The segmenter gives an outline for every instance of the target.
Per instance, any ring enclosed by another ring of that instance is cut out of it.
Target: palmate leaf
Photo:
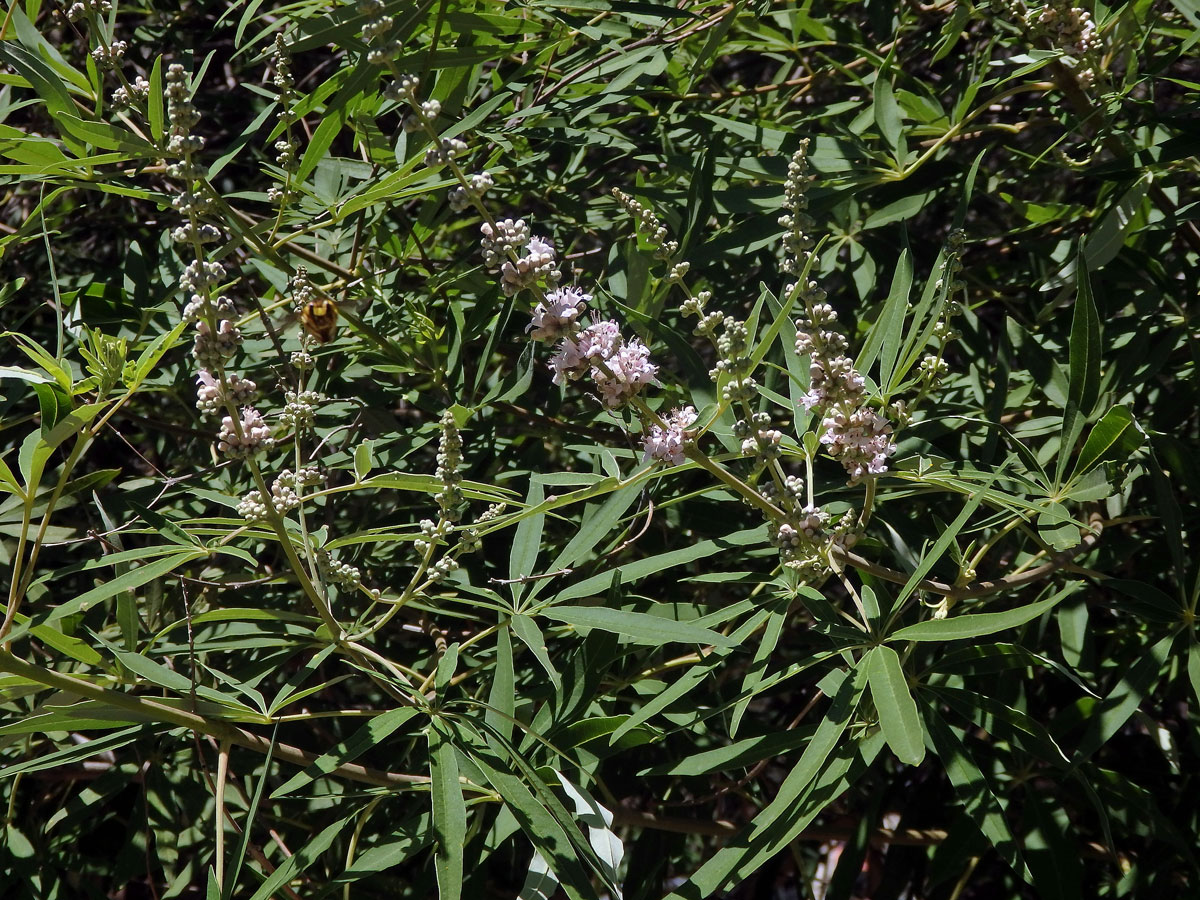
[[[774,802],[756,816],[752,823],[733,837],[685,883],[665,900],[701,900],[724,888],[737,884],[794,841],[821,811],[860,779],[874,761],[883,745],[882,735],[877,732],[857,742],[845,742],[835,751],[822,772],[798,796],[786,795],[786,803]]]
[[[929,749],[933,751],[941,762],[969,818],[1016,873],[1027,881],[1031,878],[1005,817],[1003,805],[993,792],[991,785],[959,737],[934,709],[925,705],[922,709]]]
[[[828,711],[796,764],[786,777],[770,804],[755,816],[754,820],[734,836],[690,877],[691,878],[666,900],[699,900],[749,874],[792,839],[793,832],[798,832],[821,809],[821,801],[829,799],[824,790],[841,779],[859,757],[860,746],[851,742],[841,743],[841,751],[830,765],[826,765],[846,728],[853,719],[867,681],[866,670],[861,665],[843,679]],[[824,769],[824,784],[813,782]]]

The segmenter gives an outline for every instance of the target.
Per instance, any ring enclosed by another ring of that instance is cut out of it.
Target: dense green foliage
[[[7,0],[0,43],[0,790],[5,812],[0,888],[3,897],[658,897],[1009,898],[1179,897],[1197,891],[1200,646],[1197,642],[1197,298],[1200,249],[1196,112],[1200,7],[1192,0],[1070,7],[1032,4],[546,0],[323,3]],[[580,322],[562,324],[556,380],[541,333],[557,279],[590,295]],[[610,318],[625,338],[574,369],[562,354]],[[521,217],[557,251],[525,273],[539,241],[479,244]],[[642,341],[658,369],[653,384],[623,383]],[[857,471],[837,431],[874,442]]]

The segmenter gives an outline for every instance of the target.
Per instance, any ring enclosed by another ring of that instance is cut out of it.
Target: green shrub
[[[0,641],[0,790],[7,805],[0,888],[5,897],[672,897],[1185,897],[1196,888],[1198,638],[1196,634],[1197,336],[1196,4],[1182,0],[1105,6],[838,3],[501,0],[267,4],[9,0],[0,34],[0,347],[0,553],[7,571]]]

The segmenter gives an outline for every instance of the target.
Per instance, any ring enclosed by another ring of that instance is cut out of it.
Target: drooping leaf
[[[861,663],[867,673],[872,698],[879,716],[880,725],[889,746],[901,761],[911,765],[920,765],[924,758],[924,737],[916,706],[898,656],[892,648],[882,645],[874,648],[865,655]]]

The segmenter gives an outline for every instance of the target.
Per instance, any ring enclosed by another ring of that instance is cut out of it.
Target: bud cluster
[[[186,220],[171,232],[175,242],[192,247],[194,252],[180,279],[180,287],[188,299],[182,314],[185,321],[195,322],[192,355],[201,368],[197,378],[197,407],[203,414],[216,415],[223,409],[232,414],[223,417],[217,437],[218,450],[233,458],[248,458],[273,446],[272,434],[261,413],[247,405],[257,398],[256,383],[226,370],[226,363],[236,354],[243,337],[233,319],[235,305],[226,297],[215,293],[214,289],[229,277],[225,264],[204,258],[202,246],[222,237],[215,225],[200,222],[198,217],[210,209],[209,189],[203,181],[204,170],[192,157],[204,148],[204,138],[191,132],[201,117],[191,98],[189,76],[180,64],[170,64],[165,73],[168,118],[170,126],[166,152],[177,159],[166,167],[168,175],[184,182],[173,204]],[[240,414],[232,415],[242,405]]]
[[[722,374],[729,378],[722,387],[722,397],[726,402],[738,404],[747,403],[757,395],[758,384],[751,375],[754,365],[750,355],[748,330],[745,321],[727,315],[722,321],[722,333],[714,340],[719,357],[710,377],[717,382]],[[711,320],[711,314],[700,321],[701,326],[706,326]]]
[[[214,415],[231,405],[240,406],[251,404],[257,399],[258,393],[256,383],[235,373],[229,373],[224,381],[218,380],[209,370],[201,368],[197,377],[198,382],[196,408],[203,414]]]
[[[447,410],[439,421],[441,433],[437,458],[438,467],[436,474],[443,484],[443,488],[436,496],[443,522],[457,522],[461,517],[461,507],[463,496],[459,486],[462,480],[460,469],[463,461],[461,436],[451,412]]]
[[[253,408],[247,407],[241,411],[240,419],[236,420],[229,416],[224,417],[218,435],[218,450],[232,458],[244,459],[270,449],[274,444],[270,429],[260,413]]]
[[[116,110],[121,111],[128,109],[135,103],[144,103],[148,99],[150,84],[143,76],[139,75],[132,82],[115,88],[111,96],[111,102]]]
[[[271,56],[274,70],[272,80],[277,92],[277,99],[279,110],[276,115],[278,120],[285,125],[291,124],[296,118],[292,105],[296,96],[291,68],[291,57],[282,33],[276,32]]]
[[[286,402],[285,406],[279,417],[280,424],[291,428],[296,431],[310,430],[313,426],[315,419],[315,412],[324,399],[319,392],[309,390],[300,392],[290,391],[285,392]]]
[[[383,92],[385,98],[394,102],[410,102],[414,100],[420,83],[417,75],[405,74],[388,82],[385,86]]]
[[[212,243],[221,239],[221,232],[214,225],[207,223],[199,223],[193,224],[190,220],[182,225],[171,230],[172,239],[177,243]],[[194,211],[199,212],[207,209],[210,204],[188,193],[177,195],[174,204],[177,208],[186,213]]]
[[[112,5],[110,0],[87,0],[87,2],[74,2],[67,9],[67,16],[70,21],[77,22],[83,19],[90,12],[97,15],[106,15],[112,11]]]
[[[781,432],[771,427],[771,416],[763,411],[751,416],[750,420],[738,420],[733,428],[734,435],[742,441],[741,448],[743,455],[753,457],[760,463],[766,463],[779,458],[781,451],[780,446],[783,436]]]
[[[809,305],[820,303],[827,297],[825,291],[805,274],[811,266],[814,241],[807,232],[813,223],[807,212],[808,203],[807,192],[811,179],[808,173],[808,139],[803,139],[789,162],[785,184],[785,211],[778,219],[779,225],[787,230],[783,240],[784,249],[783,270],[796,276],[801,280],[787,284],[784,293],[788,296],[798,293],[799,297]]]
[[[443,519],[439,524],[431,519],[424,519],[419,523],[422,537],[414,542],[415,549],[423,556],[436,544],[444,542],[452,528],[451,523]]]
[[[511,296],[523,289],[542,291],[555,288],[563,276],[556,263],[556,252],[552,243],[545,238],[532,236],[525,220],[508,218],[494,223],[485,222],[481,226],[481,242],[485,263],[491,272],[500,272],[502,288],[506,296]]]
[[[502,502],[490,505],[475,521],[473,526],[465,529],[460,536],[458,548],[461,553],[472,553],[480,549],[481,545],[480,527],[501,515],[506,508],[506,504]]]
[[[319,470],[314,467],[304,467],[293,473],[288,469],[284,469],[276,478],[271,487],[270,506],[264,500],[260,491],[254,490],[243,497],[238,506],[238,512],[249,522],[257,522],[266,519],[271,509],[281,515],[299,506],[302,499],[299,492],[304,488],[320,483],[321,477]]]
[[[445,165],[452,160],[461,156],[467,152],[469,146],[463,141],[456,138],[439,138],[426,150],[424,158],[425,165],[431,168],[437,168]]]
[[[334,558],[329,552],[320,548],[316,553],[318,562],[329,580],[348,590],[357,590],[361,585],[361,572],[357,567]]]
[[[804,482],[799,476],[789,475],[784,478],[780,488],[773,483],[764,484],[762,493],[785,513],[781,521],[769,524],[769,536],[771,543],[779,549],[784,563],[790,567],[822,572],[826,569],[825,558],[827,536],[825,531],[831,517],[823,509],[808,502]]]
[[[809,411],[818,408],[825,412],[820,440],[830,454],[841,462],[853,482],[871,474],[879,474],[887,470],[887,460],[895,450],[889,421],[864,405],[865,380],[846,353],[848,344],[845,337],[831,328],[836,321],[836,313],[828,304],[816,304],[807,319],[797,323],[796,347],[797,353],[810,356],[810,389],[800,400]]]
[[[1054,44],[1068,54],[1077,58],[1081,58],[1099,49],[1101,44],[1096,25],[1089,11],[1083,8],[1072,6],[1064,0],[1052,0],[1042,7],[1035,19],[1036,24],[1049,34]]]
[[[483,197],[486,192],[495,185],[493,178],[487,171],[482,171],[469,176],[467,186],[458,186],[451,189],[448,195],[448,200],[451,207],[455,212],[461,212],[471,205],[473,201]]]
[[[169,65],[166,74],[167,116],[171,126],[167,146],[168,155],[180,158],[167,166],[167,173],[172,177],[187,181],[203,177],[205,171],[190,158],[204,149],[205,141],[202,136],[191,134],[192,130],[199,121],[200,115],[191,98],[190,81],[184,67],[176,63]]]
[[[698,322],[693,331],[695,335],[707,337],[715,343],[717,329],[723,322],[725,318],[724,314],[718,310],[705,313],[706,306],[712,296],[711,291],[702,290],[691,296],[680,305],[679,311],[684,317],[697,316]]]
[[[414,113],[405,117],[402,124],[405,133],[414,133],[421,130],[428,125],[432,126],[441,112],[441,102],[435,99],[430,99],[419,103]]]
[[[236,352],[242,341],[241,332],[231,320],[221,320],[215,332],[207,318],[197,322],[193,342],[192,356],[200,366],[211,369],[222,369],[225,361],[229,360]]]
[[[827,304],[813,305],[809,318],[798,321],[795,342],[797,354],[810,356],[810,390],[800,399],[807,410],[835,405],[856,406],[863,397],[865,382],[863,376],[854,369],[853,362],[846,354],[848,342],[845,336],[829,327],[836,323],[837,313]]]
[[[919,366],[917,376],[919,382],[926,387],[935,386],[948,372],[949,367],[943,357],[946,346],[960,336],[949,321],[962,311],[960,305],[952,299],[947,299],[942,316],[934,324],[932,335],[939,345],[937,352],[925,355]],[[947,250],[935,288],[949,295],[960,293],[965,287],[964,283],[957,277],[962,268],[961,257],[964,240],[964,234],[961,229],[953,229],[948,238]]]
[[[1086,8],[1074,6],[1067,0],[1049,0],[1033,11],[1028,8],[1023,0],[1010,0],[1007,4],[1009,16],[1029,34],[1046,38],[1052,46],[1064,53],[1064,63],[1074,68],[1075,75],[1081,86],[1087,88],[1095,82],[1099,64],[1098,54],[1102,47],[1099,32],[1091,13]]]
[[[366,18],[362,28],[362,36],[369,48],[367,56],[368,63],[375,66],[386,66],[398,55],[402,48],[398,41],[389,37],[394,25],[393,17],[385,14],[385,5],[383,0],[358,0],[356,6],[358,13]]]
[[[655,258],[665,260],[677,253],[679,248],[678,241],[668,240],[668,230],[654,212],[631,196],[614,187],[612,194],[618,202],[635,221],[639,234],[653,246]]]
[[[106,46],[100,46],[92,51],[91,56],[101,70],[111,70],[117,68],[123,59],[128,48],[127,42],[119,40],[114,40]]]

